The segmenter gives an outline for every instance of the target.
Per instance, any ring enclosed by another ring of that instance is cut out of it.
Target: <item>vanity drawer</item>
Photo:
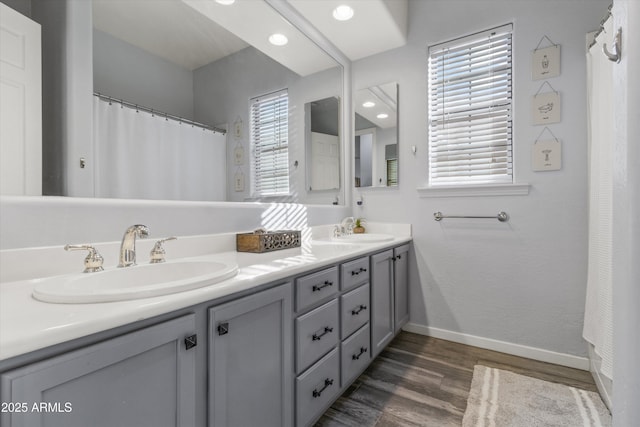
[[[338,293],[338,272],[337,267],[333,267],[308,275],[296,279],[296,310],[298,312],[316,303],[329,298]]]
[[[302,372],[328,352],[339,342],[339,319],[338,300],[335,299],[327,303],[296,319],[296,373],[298,374]]]
[[[341,335],[342,339],[346,338],[369,321],[370,315],[370,295],[369,288],[370,286],[367,282],[366,284],[347,293],[341,296]]]
[[[367,324],[342,343],[341,348],[342,371],[341,382],[342,386],[345,386],[362,372],[369,363],[371,358],[370,339],[370,329],[368,324]]]
[[[339,363],[340,361],[337,347],[296,380],[296,426],[300,427],[308,425],[311,421],[317,419],[318,417],[336,397],[340,390],[339,373]]]
[[[345,263],[341,265],[341,280],[342,278],[341,289],[344,291],[352,288],[358,285],[369,281],[369,257],[364,257],[359,259]]]

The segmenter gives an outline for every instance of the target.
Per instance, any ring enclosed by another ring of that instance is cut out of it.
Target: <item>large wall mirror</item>
[[[398,185],[398,174],[399,170],[398,157],[398,85],[394,82],[369,87],[358,91],[355,95],[355,109],[354,174],[355,180],[354,184],[356,188],[373,187],[389,187]]]
[[[137,150],[130,150],[131,142],[122,143],[122,135],[137,131],[138,121],[121,131],[109,131],[100,143],[94,142],[96,159],[88,159],[86,167],[95,167],[95,196],[146,199],[241,201],[263,200],[252,192],[252,159],[250,103],[252,99],[284,90],[288,92],[288,155],[289,193],[269,200],[308,203],[330,203],[336,199],[344,200],[344,189],[340,185],[340,168],[325,185],[331,194],[308,191],[306,169],[322,169],[307,152],[312,146],[305,143],[305,136],[309,131],[305,105],[322,103],[326,99],[334,100],[333,108],[342,97],[342,67],[264,1],[246,1],[225,5],[221,2],[192,0],[92,0],[93,27],[93,79],[95,96],[94,103],[104,111],[94,115],[94,126],[99,126],[109,111],[127,108],[120,100],[140,107],[136,114],[143,115],[142,107],[153,110],[145,120],[167,120],[171,116],[184,118],[183,128],[192,128],[191,121],[227,131],[205,141],[188,142],[179,135],[181,147],[159,147],[158,141],[169,131],[160,131]],[[277,31],[288,39],[286,46],[269,43],[270,35]],[[189,191],[195,187],[207,189],[205,194]],[[341,150],[340,134],[333,131],[338,136],[336,149]],[[192,181],[177,184],[185,178]]]

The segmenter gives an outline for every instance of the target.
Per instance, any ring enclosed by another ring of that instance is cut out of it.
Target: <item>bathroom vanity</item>
[[[409,225],[394,229],[392,240],[362,244],[336,243],[323,231],[314,230],[313,238],[299,248],[258,255],[230,251],[215,253],[217,257],[235,257],[239,267],[237,276],[210,286],[169,295],[125,301],[94,304],[51,304],[31,299],[30,290],[39,279],[3,283],[3,308],[16,303],[35,316],[19,332],[10,330],[9,322],[17,328],[22,320],[16,309],[2,315],[0,378],[3,426],[59,425],[212,426],[304,426],[312,424],[364,370],[408,320],[408,261],[411,237]],[[55,343],[43,338],[58,332]],[[18,348],[13,353],[4,346]]]

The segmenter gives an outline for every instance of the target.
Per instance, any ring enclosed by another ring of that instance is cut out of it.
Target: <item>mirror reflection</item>
[[[355,145],[354,150],[355,156],[355,187],[389,187],[398,185],[398,85],[394,82],[373,86],[357,91],[355,95]]]
[[[309,191],[337,190],[340,186],[340,152],[341,148],[339,126],[340,103],[338,97],[330,97],[305,104],[305,140],[307,156],[307,186]]]
[[[305,106],[313,100],[331,100],[337,118],[342,82],[342,68],[333,60],[275,12],[266,2],[236,2],[232,6],[197,1],[93,0],[94,29],[93,40],[94,92],[102,95],[94,98],[95,163],[89,162],[89,167],[95,165],[95,196],[148,199],[258,201],[264,193],[284,200],[304,203],[323,202],[310,192],[317,189],[334,190],[335,194],[324,196],[329,202],[339,195],[339,134],[336,121],[334,129],[316,132],[336,137],[329,150],[336,160],[326,165],[324,156],[307,153],[314,146],[305,142],[305,134],[312,133],[313,122],[305,123]],[[254,99],[285,90],[288,95],[287,127],[279,125],[286,133],[266,142],[269,115],[263,113],[260,128],[252,128],[251,104]],[[246,24],[250,21],[277,24],[289,40],[286,46],[272,46],[257,26]],[[289,175],[289,188],[264,192],[264,186],[270,183],[264,172]],[[324,182],[316,182],[317,186],[306,184],[305,159],[308,171],[320,171],[326,167],[335,168]],[[268,166],[269,155],[256,156],[257,150],[267,150],[269,143],[287,147],[288,157],[279,156]]]

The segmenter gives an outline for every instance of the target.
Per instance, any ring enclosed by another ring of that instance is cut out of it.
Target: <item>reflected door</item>
[[[339,136],[313,132],[311,134],[311,159],[313,166],[311,176],[310,190],[320,190],[339,189]]]

